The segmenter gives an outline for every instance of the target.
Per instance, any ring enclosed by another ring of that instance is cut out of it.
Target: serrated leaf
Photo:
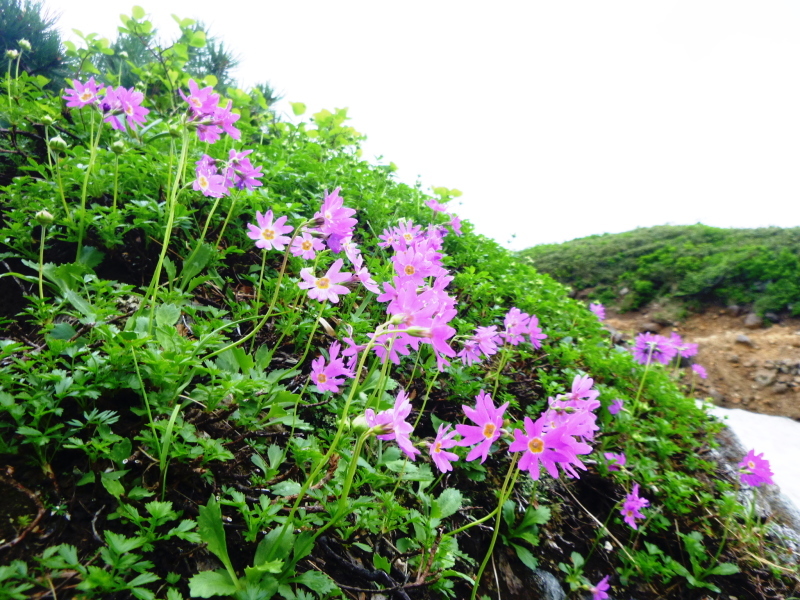
[[[328,594],[336,589],[336,585],[326,574],[316,571],[306,571],[299,576],[292,579],[293,582],[299,583],[309,588],[321,596]]]
[[[68,301],[91,322],[96,322],[96,315],[91,305],[73,290],[64,290],[63,293],[64,297]]]
[[[74,327],[67,323],[57,323],[51,330],[47,335],[49,337],[54,339],[67,340],[71,339],[77,332]]]
[[[181,285],[184,286],[194,277],[199,274],[208,263],[215,249],[209,244],[203,242],[183,263],[181,274]]]
[[[190,593],[191,597],[209,598],[213,596],[229,596],[235,593],[237,589],[228,573],[222,569],[215,571],[203,571],[191,577],[189,581]]]
[[[391,564],[389,560],[376,552],[373,555],[373,564],[375,569],[382,570],[387,573],[391,573]]]
[[[455,488],[446,488],[433,503],[432,517],[442,519],[449,517],[460,509],[463,501],[463,497],[460,491]]]
[[[512,546],[521,562],[531,570],[536,570],[538,567],[538,561],[532,553],[526,548],[512,543]]]
[[[225,566],[229,573],[233,571],[232,565],[228,555],[226,538],[222,522],[222,515],[220,506],[213,495],[212,496],[206,506],[199,506],[198,527],[198,531],[202,540],[207,543],[208,550],[217,556]]]
[[[181,308],[173,304],[160,304],[156,310],[156,323],[158,327],[169,328],[176,324],[181,315]]]

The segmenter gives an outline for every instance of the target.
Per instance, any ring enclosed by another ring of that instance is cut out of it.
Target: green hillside
[[[294,124],[278,118],[261,90],[214,90],[217,77],[188,74],[189,49],[206,44],[191,20],[181,21],[184,42],[158,47],[142,10],[135,7],[122,32],[146,41],[152,61],[125,69],[140,79],[132,89],[118,85],[121,70],[105,71],[114,46],[91,35],[63,61],[73,69],[69,89],[53,94],[45,78],[10,68],[0,85],[0,413],[0,600],[29,598],[166,599],[232,597],[238,600],[385,597],[405,599],[491,597],[529,597],[536,568],[556,576],[572,597],[603,597],[606,584],[615,597],[700,599],[711,592],[757,599],[765,586],[785,597],[798,591],[797,572],[770,526],[750,510],[750,488],[711,459],[719,425],[685,395],[679,368],[638,364],[629,351],[613,345],[601,323],[561,285],[458,220],[447,208],[458,191],[436,187],[432,194],[396,181],[392,166],[365,163],[345,109],[318,112]],[[751,482],[762,470],[743,466]]]
[[[590,297],[602,302],[618,304],[622,310],[635,309],[656,299],[673,298],[693,307],[708,304],[747,304],[761,314],[768,311],[800,313],[800,228],[722,229],[698,224],[690,226],[659,226],[622,233],[591,236],[564,243],[536,246],[520,252],[520,256],[540,271],[577,290],[591,289]]]

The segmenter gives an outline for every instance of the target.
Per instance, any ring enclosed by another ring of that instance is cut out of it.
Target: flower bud
[[[350,422],[350,430],[359,435],[370,428],[364,415],[360,414],[354,418]]]
[[[41,117],[41,121],[43,125],[47,126],[51,126],[55,123],[55,119],[49,115],[45,115]]]
[[[30,42],[26,39],[23,38],[18,41],[18,46],[23,50],[28,51],[30,52],[32,48]]]
[[[19,57],[19,52],[16,50],[10,49],[6,51],[6,58],[11,59],[15,59]]]
[[[119,155],[123,153],[125,149],[125,143],[121,140],[117,140],[111,144],[111,149],[115,154]]]
[[[126,58],[126,60],[129,56],[129,54],[125,51],[123,50],[118,53],[118,56],[122,58]]]
[[[54,136],[48,141],[48,145],[55,151],[62,151],[62,152],[67,150],[68,146],[67,142],[60,136]]]
[[[174,125],[170,125],[168,131],[170,137],[175,138],[176,138],[180,137],[181,133],[180,129],[176,126]]]
[[[412,337],[427,338],[432,337],[432,333],[430,328],[412,326],[403,331]]]
[[[51,224],[54,220],[53,215],[46,210],[41,210],[35,214],[35,219],[40,225],[45,226]]]

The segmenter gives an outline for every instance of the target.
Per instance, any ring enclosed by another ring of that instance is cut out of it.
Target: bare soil
[[[800,421],[800,319],[784,319],[775,324],[767,322],[761,327],[753,329],[744,326],[745,315],[733,315],[727,309],[710,308],[700,314],[693,314],[680,323],[662,327],[658,333],[668,336],[672,330],[681,335],[685,341],[699,344],[699,353],[691,360],[707,368],[708,376],[706,380],[695,379],[694,395],[700,398],[711,397],[716,404],[730,408],[742,408],[764,414],[784,416]],[[631,338],[643,330],[647,323],[654,323],[650,311],[610,314],[605,322]],[[687,389],[691,389],[691,371],[683,369]]]

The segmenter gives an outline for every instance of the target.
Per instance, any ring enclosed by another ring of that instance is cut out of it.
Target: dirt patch
[[[800,319],[785,319],[778,323],[752,329],[744,327],[745,315],[734,316],[724,309],[715,308],[688,317],[682,322],[663,327],[658,333],[668,336],[672,330],[681,335],[685,341],[698,343],[700,352],[692,359],[706,368],[709,377],[704,381],[696,379],[694,395],[702,398],[711,396],[716,404],[729,408],[736,407],[766,414],[784,416],[800,420]],[[605,322],[632,338],[648,323],[653,323],[653,317],[648,311],[609,315]],[[684,376],[683,382],[690,386],[691,378]]]

